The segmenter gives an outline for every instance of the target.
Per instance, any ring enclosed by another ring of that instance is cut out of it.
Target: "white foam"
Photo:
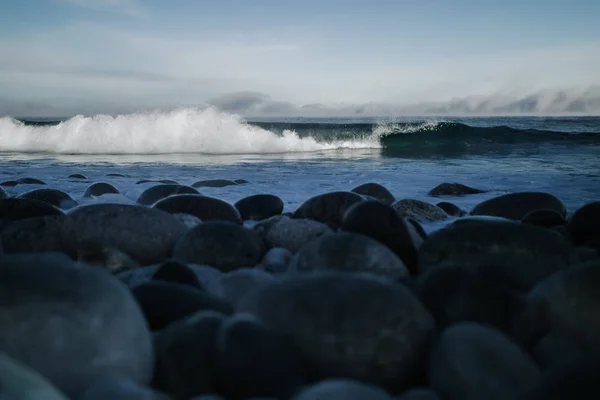
[[[55,126],[27,126],[20,122],[8,117],[0,118],[0,152],[43,152],[59,154],[161,154],[174,153],[241,154],[303,152],[338,149],[381,148],[377,134],[365,139],[337,141],[326,143],[317,141],[312,137],[300,138],[294,131],[284,131],[282,135],[245,123],[240,116],[222,112],[214,108],[201,109],[191,108],[185,108],[166,112],[143,113],[117,116],[99,115],[91,117],[77,116]]]

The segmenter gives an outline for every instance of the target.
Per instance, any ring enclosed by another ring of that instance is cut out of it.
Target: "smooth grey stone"
[[[537,210],[527,214],[521,221],[523,223],[541,227],[546,228],[552,228],[556,226],[564,226],[566,223],[565,217],[555,210]]]
[[[87,177],[81,174],[75,173],[77,174],[72,174],[68,176],[68,178],[79,179],[84,179],[84,180],[88,179]]]
[[[204,222],[213,221],[226,221],[241,225],[242,220],[237,209],[228,203],[222,200],[206,196],[190,194],[181,194],[179,195],[173,195],[159,201],[153,205],[153,208],[165,211],[172,214],[182,214],[180,213],[190,214],[195,216]]]
[[[115,378],[109,378],[95,383],[86,389],[82,395],[78,396],[76,400],[170,400],[171,398],[165,394],[157,392],[148,387],[141,386],[130,380]]]
[[[280,247],[288,250],[293,253],[297,252],[308,243],[326,234],[333,232],[332,229],[325,224],[309,219],[292,219],[286,216],[277,216],[263,221],[255,226],[254,229],[263,239],[268,248]]]
[[[293,218],[298,219],[311,219],[320,222],[329,224],[338,227],[341,225],[344,214],[349,207],[356,203],[364,200],[362,196],[356,193],[350,192],[331,192],[324,194],[318,195],[311,198],[304,202],[293,214]]]
[[[339,378],[335,379],[324,380],[309,387],[292,397],[292,400],[382,400],[391,400],[388,394],[381,388],[361,382],[348,379]]]
[[[192,187],[205,187],[220,188],[228,186],[234,186],[239,184],[234,181],[222,179],[214,179],[212,180],[204,180],[198,181],[193,184],[192,183]]]
[[[351,192],[359,194],[365,196],[369,196],[378,200],[386,204],[390,205],[396,201],[394,197],[388,189],[381,185],[376,183],[366,183],[352,189]]]
[[[191,187],[183,185],[175,184],[162,184],[153,186],[147,189],[141,193],[136,202],[141,205],[152,205],[158,201],[163,199],[172,195],[183,194],[200,194],[197,190]]]
[[[460,217],[466,214],[467,213],[454,204],[449,202],[440,202],[435,205],[440,208],[448,214],[448,215],[456,217]]]
[[[0,354],[0,400],[69,400],[47,380],[37,372],[20,363],[4,354]]]
[[[5,253],[28,253],[51,252],[61,252],[64,250],[61,238],[61,233],[65,222],[68,217],[64,215],[57,215],[55,216],[33,217],[10,222],[0,228],[0,239]]]
[[[496,197],[485,201],[477,205],[471,212],[472,215],[483,215],[500,217],[520,221],[528,214],[534,211],[544,209],[555,210],[565,217],[566,213],[566,208],[560,200],[551,194],[539,192],[517,192]]]
[[[235,208],[239,211],[243,221],[250,220],[257,220],[259,221],[282,213],[284,205],[283,201],[277,196],[269,194],[258,194],[243,198],[234,204]]]
[[[259,269],[249,268],[242,268],[224,274],[209,283],[206,287],[207,291],[217,296],[225,299],[235,306],[239,300],[252,291],[269,284],[278,281],[273,275]]]
[[[85,191],[83,195],[84,198],[98,197],[107,194],[120,194],[119,190],[111,184],[103,182],[98,182],[89,186]]]
[[[406,392],[399,396],[395,397],[395,399],[400,400],[440,400],[436,392],[430,389],[422,388],[415,388],[417,389],[412,389]]]
[[[429,191],[428,194],[430,196],[461,196],[471,194],[476,194],[485,193],[486,191],[474,188],[458,183],[442,183]]]
[[[586,204],[575,211],[568,221],[567,226],[567,230],[569,237],[575,245],[581,246],[595,243],[597,244],[600,237],[600,201]],[[600,246],[596,246],[592,245],[592,246],[600,251]]]
[[[152,343],[148,327],[140,310],[127,288],[111,275],[97,269],[76,267],[64,255],[56,254],[4,255],[0,260],[0,351],[27,365],[47,378],[68,396],[75,396],[100,377],[117,375],[147,385],[151,379],[154,361]]]
[[[69,195],[62,191],[54,189],[34,189],[34,190],[23,193],[18,196],[18,198],[32,199],[42,201],[62,209],[67,209],[75,207],[78,203]]]
[[[172,214],[176,219],[183,223],[189,229],[191,229],[201,224],[202,222],[200,219],[193,215],[184,213],[174,213],[176,214]]]
[[[28,218],[64,215],[64,212],[58,208],[47,203],[38,200],[17,198],[5,198],[0,200],[0,220],[18,220]]]
[[[117,277],[131,289],[135,288],[141,284],[152,280],[156,272],[158,271],[162,264],[159,264],[148,266],[128,271],[124,271],[117,274]],[[205,286],[222,275],[222,272],[213,267],[203,265],[189,264],[184,264],[192,270],[202,285]],[[168,260],[164,262],[177,261],[175,260]]]
[[[279,248],[275,247],[277,248],[272,248],[266,253],[261,262],[257,268],[259,268],[270,273],[277,274],[282,274],[286,272],[293,256],[293,254],[288,250],[283,248]]]
[[[392,204],[392,207],[403,217],[408,218],[410,217],[418,220],[435,221],[441,221],[449,218],[449,215],[445,211],[438,207],[429,203],[423,201],[412,199],[403,199]]]

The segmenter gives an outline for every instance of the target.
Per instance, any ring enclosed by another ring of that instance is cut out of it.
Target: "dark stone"
[[[68,176],[68,178],[79,179],[84,179],[84,180],[88,179],[87,177],[81,174],[75,173],[77,174],[72,174]]]
[[[77,262],[86,264],[90,266],[106,269],[112,273],[116,273],[125,270],[138,268],[140,265],[125,253],[114,247],[105,245],[102,242],[90,241],[81,243],[77,250]]]
[[[162,264],[156,264],[154,265],[146,266],[137,269],[119,272],[116,276],[131,289],[132,289],[144,283],[152,281],[154,274],[158,271]],[[205,287],[224,273],[212,267],[193,264],[187,264],[187,267],[193,271],[201,284]],[[165,262],[171,262],[174,260],[169,260]]]
[[[189,229],[195,228],[197,226],[203,223],[202,222],[202,221],[194,215],[182,213],[175,213],[177,214],[172,214],[177,220],[181,222]]]
[[[66,251],[73,255],[82,244],[90,241],[117,248],[125,253],[143,265],[159,263],[169,258],[174,245],[187,230],[186,226],[171,215],[159,210],[139,206],[116,204],[96,204],[78,207],[69,213],[70,224],[65,224],[63,229],[62,238]]]
[[[419,279],[418,291],[420,299],[435,319],[438,329],[443,329],[456,323],[471,321],[489,325],[509,334],[514,331],[515,318],[523,309],[525,305],[525,300],[521,295],[503,287],[494,280],[482,275],[474,270],[458,266],[443,266],[445,267],[434,268]]]
[[[218,297],[225,299],[235,307],[243,297],[252,291],[258,289],[263,286],[276,282],[278,280],[272,275],[259,269],[251,268],[242,268],[221,275],[207,284],[207,290],[211,293]]]
[[[350,192],[331,192],[324,194],[315,196],[304,202],[293,214],[293,218],[300,219],[310,219],[337,227],[341,225],[343,217],[349,207],[358,202],[364,201],[361,195]]]
[[[211,312],[200,312],[182,320],[175,322],[155,336],[155,345],[157,362],[154,383],[155,387],[170,394],[177,399],[188,399],[192,397],[216,392],[218,375],[216,369],[216,341],[217,333],[224,318],[222,314]]]
[[[0,186],[13,187],[18,185],[19,183],[18,181],[12,180],[7,180],[9,181],[5,181],[1,183],[0,182]]]
[[[221,325],[217,338],[217,368],[219,372],[221,392],[229,399],[236,399],[243,400],[255,396],[271,396],[277,399],[288,399],[302,387],[307,381],[305,370],[298,350],[287,336],[271,330],[255,319],[247,316],[238,315],[232,317]]]
[[[242,221],[241,217],[237,209],[226,202],[212,197],[189,194],[181,194],[168,197],[158,202],[152,206],[154,208],[168,212],[172,214],[181,213],[190,214],[195,216],[204,222],[217,220],[222,221],[226,221],[241,225]]]
[[[22,178],[17,179],[17,182],[20,184],[31,184],[46,185],[46,183],[36,178],[26,177]]]
[[[62,252],[64,248],[61,237],[61,233],[67,216],[63,215],[57,215],[53,216],[27,218],[11,222],[0,228],[0,240],[2,243],[4,253],[28,253],[51,252]]]
[[[247,184],[250,182],[244,179],[237,179],[232,182],[234,182],[238,184]]]
[[[429,191],[428,194],[430,196],[461,196],[471,194],[476,194],[485,193],[486,191],[474,188],[458,183],[442,183]]]
[[[125,175],[118,173],[110,173],[105,175],[108,177],[126,177]]]
[[[578,209],[569,219],[567,226],[567,231],[572,242],[576,245],[588,245],[589,243],[598,242],[600,239],[600,201],[587,204]]]
[[[154,182],[164,184],[170,184],[179,185],[179,182],[172,180],[167,179],[159,180],[152,180],[144,179],[137,182],[135,183],[138,184],[149,183]]]
[[[438,221],[446,219],[449,217],[442,209],[438,207],[423,201],[411,199],[403,199],[391,205],[402,217],[406,218],[413,217],[411,218],[422,219],[428,221]]]
[[[257,194],[242,199],[235,203],[235,207],[239,212],[243,220],[257,220],[259,221],[282,213],[284,205],[283,201],[279,197],[269,194]]]
[[[0,188],[0,199],[2,199],[9,198],[10,196],[1,186]]]
[[[423,240],[420,235],[415,235],[414,230],[408,225],[409,223],[394,210],[391,206],[375,201],[364,201],[353,205],[347,211],[342,222],[341,229],[345,231],[358,233],[369,237],[376,240],[390,248],[403,262],[412,275],[417,273],[417,251]]]
[[[573,246],[562,236],[552,231],[537,227],[513,222],[495,221],[471,221],[451,225],[432,233],[419,249],[419,272],[424,273],[440,265],[447,264],[476,269],[510,288],[522,291],[527,291],[541,280],[555,272],[569,267]]]
[[[225,272],[239,268],[256,266],[266,251],[262,239],[253,231],[245,227],[228,222],[220,221],[211,221],[202,224],[188,231],[177,243],[173,252],[173,257],[183,262],[209,265]]]
[[[537,210],[527,214],[521,221],[522,223],[527,224],[538,226],[544,228],[552,228],[556,226],[564,226],[566,222],[564,216],[558,212],[554,210]]]
[[[45,202],[59,208],[64,209],[69,209],[74,207],[78,204],[71,196],[64,192],[59,190],[53,189],[36,189],[31,191],[26,192],[18,196],[18,198],[37,200]]]
[[[279,283],[265,286],[243,298],[236,311],[252,313],[269,327],[289,336],[302,353],[304,361],[316,379],[342,376],[399,390],[411,384],[417,371],[415,367],[435,329],[433,319],[415,296],[406,287],[370,275],[340,274],[312,274],[284,280]]]
[[[193,184],[192,183],[192,187],[207,187],[220,188],[228,186],[232,186],[239,185],[234,181],[222,179],[214,179],[212,180],[204,180],[198,181]]]
[[[598,371],[600,371],[600,362],[597,356],[587,358],[576,363],[568,364],[547,373],[526,393],[517,400],[563,400],[567,399],[588,400],[595,400],[600,398],[600,381],[598,378]]]
[[[410,218],[406,218],[406,221],[409,222],[412,227],[415,231],[423,240],[427,239],[428,236],[426,232],[422,226],[418,221],[413,218],[408,217]]]
[[[600,260],[591,263],[558,272],[542,281],[531,290],[528,297],[527,308],[520,318],[519,335],[523,343],[527,346],[534,346],[539,339],[550,333],[572,341],[583,349],[595,349],[598,345],[600,338],[600,320],[597,315],[600,304]]]
[[[548,333],[539,340],[531,350],[532,357],[541,368],[546,371],[555,369],[577,362],[587,354],[588,350],[575,341],[558,334]]]
[[[293,256],[293,253],[286,249],[282,248],[275,247],[270,249],[265,255],[262,260],[258,268],[273,274],[282,274],[286,272]]]
[[[58,208],[51,205],[45,202],[30,199],[14,198],[8,198],[4,199],[0,199],[0,220],[18,220],[28,218],[50,216],[57,216],[64,215],[64,212]]]
[[[155,391],[148,387],[141,386],[129,380],[124,379],[118,378],[107,378],[100,380],[89,387],[85,391],[82,395],[78,396],[76,400],[163,400],[172,400],[169,396]]]
[[[286,216],[276,216],[262,221],[253,228],[263,239],[268,248],[273,248],[277,247],[284,248],[293,253],[297,252],[306,244],[324,235],[332,232],[332,229],[325,224],[309,219],[293,219]]]
[[[187,285],[157,281],[152,281],[139,285],[133,289],[132,293],[144,314],[149,326],[154,332],[163,329],[172,323],[179,320],[201,311],[214,311],[230,315],[233,311],[232,305],[210,294]]]
[[[557,198],[551,194],[539,192],[518,192],[504,195],[487,200],[479,204],[471,211],[471,215],[481,215],[501,217],[513,220],[520,221],[528,214],[534,211],[547,209],[556,211],[563,216],[566,216],[566,209],[563,203]]]
[[[430,389],[424,388],[417,388],[407,391],[400,396],[394,398],[400,400],[440,400],[436,392]]]
[[[159,185],[153,186],[144,191],[137,199],[137,203],[143,205],[151,205],[162,199],[163,199],[172,195],[183,194],[194,194],[199,195],[200,193],[195,189],[191,187],[182,185],[172,184],[163,184]]]
[[[354,188],[350,191],[362,195],[370,196],[386,204],[390,205],[395,202],[395,198],[388,189],[381,185],[376,183],[367,183]]]
[[[462,323],[452,326],[444,331],[432,351],[429,362],[429,377],[431,388],[438,392],[441,399],[487,399],[510,400],[516,399],[535,384],[541,375],[538,368],[526,353],[499,331],[476,323]]]
[[[127,288],[109,274],[93,268],[76,268],[65,255],[48,253],[4,256],[0,260],[0,351],[32,368],[48,379],[68,396],[73,398],[100,376],[118,376],[143,384],[150,383],[153,367],[153,354],[151,337],[141,312]]]
[[[45,378],[38,373],[22,363],[18,362],[4,354],[0,354],[0,399],[7,400],[34,400],[38,399],[49,400],[69,400],[57,389]]]
[[[454,204],[449,202],[440,202],[435,205],[440,208],[449,215],[452,216],[456,217],[460,217],[466,214],[467,213]]]
[[[97,197],[107,194],[120,194],[119,190],[111,184],[102,182],[98,182],[91,185],[85,191],[83,196],[84,198]]]
[[[185,264],[182,263],[175,260],[168,260],[159,265],[157,269],[152,276],[153,280],[175,283],[186,285],[199,289],[203,289],[204,285],[200,281],[194,271]]]
[[[316,399],[323,400],[391,400],[388,394],[382,388],[357,381],[349,379],[338,378],[325,380],[308,387],[294,396],[291,400],[314,400]]]
[[[368,272],[383,277],[395,279],[408,275],[408,271],[400,258],[386,246],[375,240],[363,235],[344,232],[339,232],[323,236],[309,243],[296,254],[289,265],[289,272],[300,273],[335,271],[340,272]]]

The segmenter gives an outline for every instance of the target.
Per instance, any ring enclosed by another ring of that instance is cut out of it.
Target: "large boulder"
[[[246,295],[252,291],[269,284],[278,281],[274,276],[262,270],[253,268],[241,268],[221,275],[206,286],[207,291],[221,298],[225,299],[234,306]]]
[[[566,222],[563,214],[562,214],[555,210],[547,210],[543,209],[539,210],[533,211],[524,216],[521,222],[527,224],[529,224],[545,228],[553,228],[557,226],[564,226]]]
[[[7,198],[3,199],[0,199],[0,220],[16,220],[35,217],[54,216],[64,215],[64,212],[58,208],[47,203],[38,200],[18,198]]]
[[[429,375],[431,387],[439,394],[442,399],[453,400],[479,400],[484,399],[513,400],[518,398],[533,387],[541,375],[539,369],[526,353],[499,331],[476,323],[461,323],[453,326],[445,330],[432,351],[429,362]]]
[[[180,194],[200,194],[197,190],[191,187],[183,185],[175,184],[162,184],[153,186],[145,190],[138,198],[136,202],[141,205],[152,205],[158,201],[170,196]]]
[[[332,229],[323,223],[308,219],[293,219],[286,216],[276,216],[262,221],[253,228],[263,239],[268,248],[283,248],[288,250],[293,253],[297,252],[306,244],[324,235],[332,232]]]
[[[0,227],[0,240],[5,253],[27,253],[50,252],[62,252],[64,249],[61,233],[64,225],[68,217],[64,215],[56,215],[54,216],[48,216],[28,218],[11,222]]]
[[[228,203],[222,200],[205,196],[189,194],[181,194],[168,197],[155,203],[153,208],[165,211],[174,214],[190,214],[198,218],[204,222],[217,220],[222,221],[226,221],[242,225],[242,219],[237,209]]]
[[[220,188],[228,186],[234,186],[238,184],[234,181],[222,179],[213,179],[211,180],[204,180],[198,181],[193,184],[192,183],[192,187],[203,187]]]
[[[142,384],[150,383],[154,362],[151,336],[142,314],[127,288],[116,279],[103,271],[91,268],[76,268],[65,256],[50,254],[14,255],[0,257],[0,351],[32,368],[47,378],[68,396],[75,396],[93,381],[106,376],[120,376]]]
[[[282,213],[284,205],[283,201],[277,196],[269,194],[259,194],[250,196],[244,198],[235,203],[235,207],[239,212],[243,220],[262,220]]]
[[[304,202],[293,214],[293,218],[300,219],[311,219],[316,221],[326,223],[338,227],[340,226],[344,215],[347,209],[354,204],[364,200],[362,196],[358,194],[350,192],[332,192],[315,196]]]
[[[68,223],[63,225],[62,238],[65,249],[68,253],[74,255],[79,247],[88,242],[94,242],[115,247],[122,251],[143,265],[147,265],[161,262],[169,257],[174,245],[187,230],[186,226],[171,215],[162,211],[141,206],[114,204],[97,204],[78,207],[69,213]]]
[[[0,354],[0,399],[5,400],[36,400],[40,399],[47,400],[69,400],[49,382],[37,372],[32,370],[23,364],[9,357],[4,354]]]
[[[518,192],[499,196],[485,201],[479,204],[471,210],[471,215],[481,215],[501,217],[513,220],[521,220],[528,214],[534,211],[546,209],[556,211],[565,217],[566,213],[566,207],[560,200],[551,194],[539,192]]]
[[[467,186],[459,183],[442,183],[429,191],[428,194],[430,196],[461,196],[470,194],[474,194],[485,193],[485,191]]]
[[[386,204],[391,205],[395,201],[394,197],[388,189],[381,185],[376,183],[367,183],[354,188],[351,192],[372,197]]]
[[[391,205],[401,216],[407,218],[411,217],[418,220],[433,221],[440,221],[449,218],[449,215],[442,209],[436,206],[423,201],[411,199],[402,199]]]
[[[98,197],[107,194],[120,194],[119,190],[111,184],[103,182],[98,182],[89,186],[85,191],[83,197],[85,198]]]
[[[362,235],[344,232],[339,232],[323,236],[309,243],[292,258],[289,267],[289,273],[328,272],[367,272],[394,280],[408,275],[408,271],[400,258],[386,246],[377,241]]]
[[[127,379],[121,379],[117,377],[100,380],[86,389],[84,393],[74,400],[163,400],[171,400],[171,398],[165,394],[157,392],[148,387],[141,386]]]
[[[561,235],[546,229],[514,222],[471,220],[454,224],[432,233],[419,249],[419,271],[423,273],[439,265],[448,264],[475,269],[514,289],[527,291],[538,282],[553,273],[568,267],[573,250],[572,245]]]
[[[173,257],[184,262],[209,265],[225,272],[244,267],[253,267],[260,261],[266,250],[263,242],[259,235],[250,229],[229,222],[219,221],[212,221],[200,225],[188,231],[177,243],[173,252]]]
[[[390,396],[381,388],[361,382],[348,379],[342,379],[338,378],[325,380],[308,387],[294,396],[291,400],[368,400],[391,400]]]
[[[435,329],[433,319],[407,287],[368,275],[342,274],[312,274],[285,280],[262,288],[244,297],[238,305],[237,312],[250,312],[269,327],[289,336],[302,352],[303,358],[315,378],[347,377],[399,390],[412,382],[419,373],[418,365],[424,349]]]
[[[567,231],[570,238],[575,245],[591,245],[600,251],[599,241],[600,239],[600,201],[589,203],[576,210],[570,218],[567,224]]]
[[[31,191],[25,192],[18,196],[20,198],[30,199],[42,201],[62,209],[67,209],[75,207],[78,204],[71,196],[64,192],[56,189],[36,189]]]

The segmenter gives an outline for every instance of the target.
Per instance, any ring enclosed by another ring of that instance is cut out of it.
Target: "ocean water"
[[[203,194],[234,202],[250,194],[271,193],[284,199],[285,211],[291,211],[313,195],[340,190],[349,190],[363,183],[376,182],[386,186],[398,199],[413,198],[435,203],[442,200],[426,195],[430,189],[443,182],[457,182],[490,191],[482,194],[450,198],[452,202],[468,210],[484,199],[511,192],[529,190],[549,192],[559,197],[571,211],[588,202],[600,199],[600,117],[415,118],[299,119],[279,119],[247,121],[238,116],[211,109],[188,108],[165,112],[112,116],[78,116],[62,120],[0,118],[0,181],[24,177],[36,177],[46,182],[48,186],[66,191],[82,204],[93,202],[115,202],[134,203],[141,192],[153,184],[135,184],[141,179],[171,179],[187,185],[205,179],[245,179],[251,183],[223,188],[201,188]],[[88,184],[99,181],[112,183],[121,191],[122,195],[108,195],[93,199],[81,199]],[[33,184],[4,188],[12,195],[39,187]],[[90,180],[84,181],[68,178],[73,173],[85,174]],[[106,177],[116,172],[126,177]],[[427,230],[435,229],[437,225],[426,225]]]

